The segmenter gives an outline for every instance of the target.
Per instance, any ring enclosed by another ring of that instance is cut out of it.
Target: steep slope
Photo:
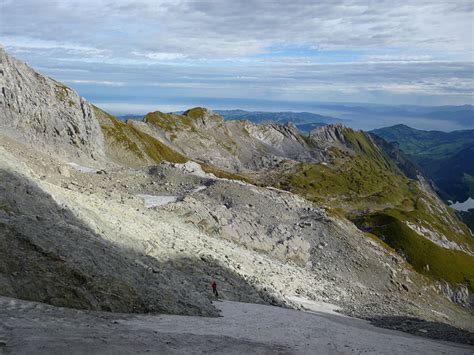
[[[418,164],[427,176],[434,182],[436,190],[446,202],[457,201],[464,202],[470,198],[474,200],[474,156],[473,152],[474,146],[474,130],[455,131],[451,132],[426,131],[416,130],[404,125],[399,125],[372,131],[373,133],[391,142],[397,143],[405,153]],[[474,231],[474,209],[458,212],[466,224]]]
[[[454,201],[464,201],[469,197],[474,198],[474,186],[473,182],[474,176],[474,137],[473,142],[464,146],[454,154],[448,157],[439,159],[439,160],[430,164],[425,169],[428,175],[433,178],[435,184],[439,187],[441,195],[445,198]]]
[[[365,133],[352,130],[339,125],[330,125],[313,130],[308,137],[301,136],[289,127],[273,125],[254,125],[243,121],[227,122],[214,113],[201,109],[192,109],[180,117],[155,112],[148,115],[143,123],[137,123],[137,127],[177,147],[185,146],[186,154],[199,161],[211,161],[216,165],[228,169],[239,169],[254,181],[294,192],[320,204],[328,207],[352,220],[365,231],[373,233],[403,254],[417,270],[439,281],[450,281],[454,284],[474,290],[472,271],[474,243],[469,231],[453,212],[448,209],[426,182],[417,166],[393,146]],[[395,227],[389,229],[392,239],[386,237],[376,222],[379,216],[389,216],[406,227],[401,228]],[[456,263],[458,259],[469,268],[440,271],[425,266],[431,264],[442,265],[449,259]],[[441,249],[434,254],[417,253],[414,239],[419,238],[433,244],[433,248]],[[250,152],[251,159],[267,162],[274,158],[273,163],[257,165],[242,164],[242,154],[247,148],[259,146]],[[282,147],[288,143],[298,154],[292,154]],[[283,129],[287,130],[284,139],[275,139]],[[243,139],[234,139],[236,130]],[[208,144],[202,144],[203,136]]]
[[[383,237],[369,219],[375,213],[400,212],[396,219],[413,230],[427,223],[440,234],[424,235],[426,230],[416,231],[417,237],[427,239],[447,250],[468,255],[469,246],[462,234],[445,236],[442,229],[462,231],[462,225],[439,205],[429,189],[420,181],[409,180],[392,160],[368,135],[338,126],[324,127],[307,137],[290,125],[255,125],[248,122],[225,122],[221,117],[201,107],[187,111],[182,115],[148,114],[144,122],[122,122],[97,108],[91,110],[97,130],[90,138],[105,139],[105,149],[91,145],[77,145],[68,140],[48,141],[49,116],[37,118],[47,130],[31,140],[17,138],[28,134],[30,127],[10,126],[0,132],[0,294],[68,307],[123,312],[160,312],[184,314],[216,315],[209,290],[210,281],[217,280],[223,299],[299,307],[294,296],[337,304],[346,313],[362,317],[391,316],[413,316],[472,329],[472,314],[446,299],[445,295],[467,307],[470,300],[466,288],[471,279],[471,256],[464,263],[467,281],[427,272],[430,277],[451,282],[438,284],[413,270],[418,264],[407,258],[408,262],[382,241]],[[263,185],[269,182],[275,186],[290,182],[285,188],[309,197],[304,198],[287,191],[217,177],[206,173],[203,169],[232,178],[237,172]],[[95,165],[86,149],[103,153],[102,170],[65,164],[74,156]],[[341,214],[357,221],[362,217],[379,239],[362,231]],[[304,171],[316,167],[321,169],[305,187]],[[27,102],[30,89],[23,88],[18,100]],[[340,178],[341,190],[330,185],[329,179]],[[326,192],[311,186],[325,180]],[[410,215],[422,205],[426,215]],[[42,140],[44,146],[31,145],[34,139]],[[366,197],[371,201],[367,210],[362,203]],[[38,109],[45,112],[44,102],[40,100]],[[67,122],[69,117],[58,116]]]
[[[328,128],[315,130],[310,138],[315,144],[322,146],[330,152],[329,164],[299,164],[294,166],[279,179],[282,187],[300,194],[314,201],[332,207],[352,220],[363,230],[376,235],[391,247],[400,252],[416,270],[438,280],[450,281],[454,284],[467,286],[472,292],[474,288],[473,257],[474,241],[470,233],[453,212],[449,210],[431,189],[421,176],[417,179],[409,179],[391,159],[383,148],[377,145],[370,135],[342,127]],[[402,159],[401,169],[416,173],[416,168]],[[452,267],[445,267],[448,262]]]
[[[136,167],[159,163],[165,160],[171,162],[186,162],[188,159],[181,154],[175,151],[164,144],[143,132],[134,128],[133,124],[125,123],[117,118],[94,106],[93,109],[104,135],[106,146],[106,154],[109,159],[121,165]]]
[[[104,143],[100,128],[94,114],[92,106],[71,89],[52,79],[42,75],[23,63],[10,56],[0,46],[0,127],[5,134],[21,135],[21,138],[35,145],[36,149],[40,149],[57,156],[60,155],[66,159],[90,161],[103,158]]]
[[[474,130],[455,131],[451,132],[427,131],[418,130],[402,125],[398,125],[371,131],[375,134],[390,142],[397,142],[402,150],[421,166],[425,172],[435,183],[441,195],[445,200],[460,201],[464,201],[469,197],[473,197],[470,193],[469,184],[464,175],[474,176],[474,165],[472,161],[472,155],[470,151],[474,145]]]

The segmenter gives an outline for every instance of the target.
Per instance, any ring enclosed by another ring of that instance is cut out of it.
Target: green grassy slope
[[[280,180],[279,187],[295,192],[307,198],[335,209],[353,221],[362,228],[381,238],[391,247],[402,252],[415,269],[435,279],[441,279],[454,283],[468,283],[472,290],[474,272],[456,269],[474,266],[474,258],[463,252],[446,249],[430,241],[409,227],[408,223],[430,230],[474,251],[474,241],[468,229],[458,218],[454,212],[442,204],[439,199],[423,190],[418,182],[407,178],[374,142],[367,134],[344,128],[343,135],[351,150],[330,149],[328,153],[332,162],[326,165],[322,164],[299,163]],[[429,271],[422,269],[426,264],[430,265]]]
[[[372,141],[366,134],[345,128],[343,133],[351,151],[334,148],[330,148],[327,153],[331,159],[331,164],[320,164],[300,163],[292,173],[281,180],[281,187],[289,189],[321,203],[329,202],[331,206],[343,208],[348,211],[356,211],[364,209],[379,209],[389,205],[402,204],[409,194],[410,186],[409,181],[398,168]]]
[[[401,149],[420,165],[424,171],[436,184],[443,199],[448,200],[462,201],[466,200],[469,196],[474,198],[474,195],[464,178],[465,173],[474,176],[474,130],[469,130],[449,132],[427,131],[418,130],[402,125],[373,130],[372,132],[390,142],[398,142]]]
[[[370,214],[365,216],[358,221],[359,225],[362,222],[370,226],[370,232],[376,235],[401,254],[405,256],[408,262],[419,272],[436,279],[448,281],[453,284],[466,284],[472,293],[474,290],[474,258],[463,252],[444,248],[419,235],[407,226],[399,217],[397,211],[385,210],[387,211]]]
[[[474,130],[465,130],[449,132],[433,131],[426,131],[414,129],[405,125],[395,125],[395,126],[378,129],[370,131],[390,142],[398,142],[402,150],[414,156],[421,156],[427,159],[432,158],[445,157],[456,153],[458,150],[466,145],[471,144],[474,140]]]

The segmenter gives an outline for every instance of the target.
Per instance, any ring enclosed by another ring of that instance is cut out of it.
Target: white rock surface
[[[160,206],[163,206],[177,201],[177,196],[157,196],[141,194],[137,194],[136,196],[140,198],[144,201],[146,207],[149,208]]]
[[[78,164],[73,162],[69,162],[68,165],[72,167],[74,169],[80,172],[85,173],[95,173],[99,170],[90,167],[84,166]]]
[[[0,46],[0,129],[7,133],[14,129],[14,133],[20,133],[25,141],[34,145],[36,150],[41,150],[62,158],[80,159],[86,161],[103,158],[104,152],[104,143],[103,136],[91,105],[74,91],[54,80],[40,74],[24,63],[10,56]]]

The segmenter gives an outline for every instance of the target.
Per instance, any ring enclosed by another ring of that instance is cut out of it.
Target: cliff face
[[[21,135],[23,139],[32,144],[38,149],[66,159],[83,160],[100,159],[103,155],[104,145],[102,133],[91,106],[88,102],[71,89],[56,81],[40,74],[22,62],[8,55],[4,50],[0,48],[0,126],[11,133]]]

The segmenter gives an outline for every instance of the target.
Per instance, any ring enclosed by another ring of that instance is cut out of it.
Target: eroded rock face
[[[344,146],[346,143],[346,139],[344,133],[344,126],[340,124],[334,124],[330,125],[319,127],[315,129],[310,132],[310,140],[315,144],[322,147],[327,146],[335,146],[333,145]]]
[[[37,149],[65,158],[83,159],[101,159],[104,149],[103,136],[90,104],[75,92],[62,84],[38,73],[24,63],[8,55],[4,50],[0,47],[0,128],[5,128],[20,134]]]
[[[157,112],[148,113],[143,122],[131,122],[135,128],[148,134],[159,140],[188,157],[226,169],[239,171],[272,168],[283,160],[318,161],[317,156],[310,151],[310,147],[305,139],[294,125],[263,124],[259,125],[243,120],[237,121],[226,121],[219,115],[209,110],[202,108],[193,108],[180,115]]]
[[[464,307],[471,307],[474,303],[474,296],[471,294],[466,286],[462,286],[460,285],[456,287],[444,281],[438,283],[438,287],[440,291],[448,297],[451,301]]]

